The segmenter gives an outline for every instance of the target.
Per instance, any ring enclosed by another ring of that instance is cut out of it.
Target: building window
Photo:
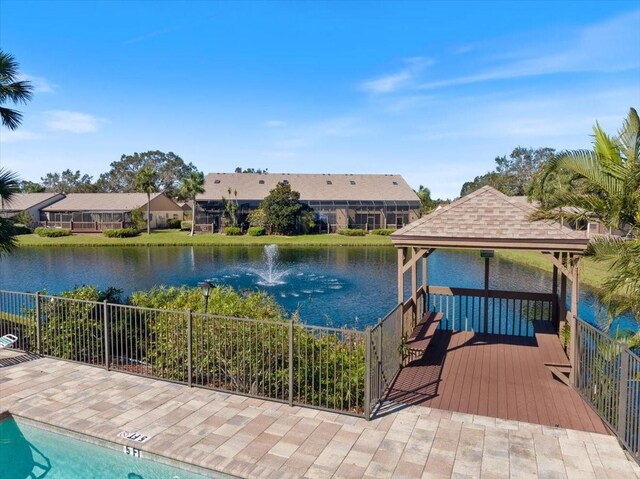
[[[264,180],[259,180],[259,184],[264,184],[265,183]]]
[[[217,178],[214,182],[214,184],[219,184],[220,182],[219,178],[218,180]]]
[[[351,185],[355,185],[357,183],[353,180],[351,180],[350,183]]]
[[[332,185],[332,181],[331,180],[327,180],[326,183],[328,185]]]
[[[396,186],[399,184],[395,181],[393,181],[392,184]]]
[[[281,181],[283,182],[281,183],[285,184],[289,184],[288,180],[286,179],[285,179]]]

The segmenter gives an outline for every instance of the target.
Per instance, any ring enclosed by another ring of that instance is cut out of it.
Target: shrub
[[[228,236],[239,236],[243,233],[242,232],[240,228],[235,226],[229,226],[224,229],[224,233]]]
[[[167,227],[170,229],[177,229],[181,228],[181,223],[183,222],[179,219],[175,218],[169,218],[167,221]]]
[[[367,231],[362,229],[339,229],[338,231],[337,229],[337,234],[347,236],[365,236],[367,233]]]
[[[145,214],[141,208],[136,208],[131,211],[131,226],[139,230],[146,228],[147,223],[145,218]]]
[[[266,231],[264,227],[260,226],[256,226],[254,227],[250,227],[247,232],[249,236],[264,236]]]
[[[17,235],[31,234],[33,231],[31,228],[23,224],[18,223],[14,223],[13,226],[14,234]]]
[[[35,229],[35,233],[39,236],[44,237],[58,237],[69,236],[72,234],[70,229],[50,228],[39,227]]]
[[[192,222],[190,221],[181,221],[180,226],[180,230],[185,231],[190,231]]]
[[[375,229],[371,230],[371,234],[374,235],[390,236],[395,230],[394,229],[386,228],[382,228],[380,229]]]
[[[106,229],[102,232],[106,237],[113,238],[126,238],[138,236],[140,232],[138,229],[131,227],[127,228],[115,229]]]

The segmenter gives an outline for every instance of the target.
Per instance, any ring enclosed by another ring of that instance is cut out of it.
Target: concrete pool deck
[[[508,478],[640,478],[640,467],[628,457],[613,436],[537,425],[416,406],[402,408],[371,421],[353,417],[165,382],[48,358],[17,360],[16,352],[2,351],[0,355],[0,384],[0,411],[9,413],[101,439],[137,447],[141,450],[240,477],[291,478]],[[150,435],[151,439],[139,445],[117,436],[124,430]]]

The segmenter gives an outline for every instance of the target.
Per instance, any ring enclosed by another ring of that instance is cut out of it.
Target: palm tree
[[[615,138],[607,135],[597,123],[594,128],[593,150],[564,151],[551,158],[542,168],[540,186],[542,206],[535,218],[577,221],[595,221],[624,233],[622,238],[603,237],[592,241],[587,252],[597,261],[611,261],[610,274],[603,284],[600,296],[609,309],[610,318],[624,311],[631,311],[640,324],[640,121],[637,111],[632,108]],[[579,181],[580,188],[549,188],[554,179],[566,175]]]
[[[19,191],[19,179],[16,174],[6,169],[0,168],[0,203],[2,208],[4,208],[4,203],[10,201],[13,196]],[[12,220],[0,217],[0,254],[10,252],[16,247],[15,232]]]
[[[147,194],[147,212],[146,216],[147,226],[147,234],[150,234],[150,208],[151,194],[159,191],[158,184],[159,177],[154,169],[150,165],[142,168],[136,173],[135,182],[135,189],[140,192],[143,192]]]
[[[196,196],[205,192],[204,186],[205,180],[203,172],[191,172],[188,176],[182,179],[180,189],[180,195],[184,198],[190,200],[192,203],[192,216],[190,236],[194,235],[196,219]]]
[[[31,99],[33,91],[32,85],[27,81],[19,81],[18,65],[13,56],[0,50],[0,116],[2,120],[2,125],[12,130],[16,130],[20,124],[22,119],[22,115],[19,111],[1,106],[9,101],[15,104],[21,103],[25,104]]]

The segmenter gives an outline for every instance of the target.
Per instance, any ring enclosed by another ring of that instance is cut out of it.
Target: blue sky
[[[96,177],[123,154],[152,150],[173,151],[205,172],[232,171],[236,166],[266,168],[272,172],[401,173],[413,187],[427,185],[435,197],[457,197],[463,182],[494,168],[494,157],[510,153],[514,147],[589,148],[591,128],[597,119],[611,134],[618,129],[630,106],[640,107],[640,9],[639,2],[366,2],[258,2],[21,2],[0,1],[0,46],[16,57],[24,74],[37,87],[33,102],[22,108],[25,120],[19,131],[0,131],[0,164],[36,181],[47,172],[71,168]]]

